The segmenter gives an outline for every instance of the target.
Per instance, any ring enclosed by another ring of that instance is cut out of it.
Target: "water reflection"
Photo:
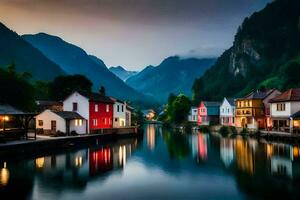
[[[247,138],[225,138],[215,133],[211,134],[206,134],[198,132],[190,133],[179,133],[152,125],[145,128],[145,137],[143,141],[133,140],[121,140],[111,144],[92,145],[82,149],[67,150],[60,153],[47,154],[30,159],[26,158],[22,159],[0,161],[0,196],[8,195],[14,199],[91,199],[102,197],[106,199],[132,198],[143,199],[159,199],[163,198],[172,199],[216,199],[273,198],[284,195],[286,199],[292,198],[296,199],[300,197],[298,189],[300,185],[300,148],[296,145],[278,143],[260,142],[256,140]]]

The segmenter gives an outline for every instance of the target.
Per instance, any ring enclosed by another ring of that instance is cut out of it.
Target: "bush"
[[[226,136],[234,134],[237,134],[237,131],[235,127],[231,126],[222,126],[219,130],[219,132],[222,136]]]
[[[210,127],[206,125],[201,125],[200,124],[199,129],[200,132],[209,133],[211,132]]]
[[[248,134],[249,132],[247,128],[243,128],[241,132],[241,134]]]

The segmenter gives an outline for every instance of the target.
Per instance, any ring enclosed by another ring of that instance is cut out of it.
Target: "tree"
[[[84,92],[91,92],[92,88],[92,82],[84,76],[82,75],[69,75],[67,76],[59,76],[54,79],[49,85],[49,93],[50,97],[54,100],[62,100],[75,91]]]
[[[34,88],[30,83],[28,80],[28,76],[24,76],[24,74],[18,74],[15,69],[15,65],[13,64],[4,69],[0,68],[0,93],[1,91],[0,99],[0,103],[3,104],[8,104],[22,110],[27,111],[33,111],[35,107],[34,94]]]
[[[176,97],[177,98],[173,101],[172,105],[173,111],[172,115],[173,121],[175,124],[180,124],[186,121],[187,119],[187,117],[191,107],[191,103],[190,99],[186,96],[182,94],[181,94]]]
[[[101,95],[105,96],[106,95],[106,91],[104,86],[101,86],[99,92]]]

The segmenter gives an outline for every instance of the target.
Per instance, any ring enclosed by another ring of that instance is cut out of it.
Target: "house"
[[[127,104],[126,103],[126,108],[125,119],[126,127],[128,127],[132,126],[132,122],[131,119],[132,113],[134,109],[134,108],[130,106]]]
[[[129,106],[126,102],[120,100],[112,97],[110,97],[113,102],[114,100],[113,111],[113,117],[114,115],[113,124],[113,128],[130,127],[131,125],[131,113],[133,109],[133,108]]]
[[[234,126],[235,124],[235,120],[234,122],[235,116],[235,110],[234,99],[232,98],[224,98],[222,103],[220,107],[220,124],[226,126]]]
[[[126,123],[126,103],[118,99],[116,99],[112,97],[109,98],[114,102],[113,107],[113,128],[116,128],[125,127]]]
[[[114,102],[111,98],[106,96],[99,93],[91,93],[79,92],[75,91],[63,101],[63,111],[72,111],[76,112],[85,119],[89,120],[88,121],[88,133],[103,129],[113,128],[113,108]]]
[[[199,106],[198,109],[198,125],[203,125],[218,124],[219,122],[219,116],[220,112],[219,111],[221,103],[220,102],[206,101],[202,101]]]
[[[49,110],[46,110],[36,116],[36,126],[37,130],[40,130],[42,134],[48,135],[53,134],[59,131],[67,134],[68,135],[73,132],[75,132],[78,134],[86,134],[87,132],[87,120],[80,115],[76,112],[70,111],[61,111],[57,112]]]
[[[143,115],[147,120],[151,121],[154,120],[155,115],[156,117],[156,112],[152,109],[148,109],[150,110],[143,110],[142,113],[143,111]]]
[[[273,89],[269,89],[271,90],[256,91],[249,94],[242,98],[240,98],[236,99],[235,104],[236,111],[235,114],[235,123],[236,127],[248,128],[257,130],[258,129],[262,129],[271,126],[270,123],[271,120],[269,114],[270,116],[270,109],[269,100],[281,94],[279,90]]]
[[[63,103],[60,101],[49,101],[43,100],[39,100],[37,101],[36,102],[38,111],[41,112],[48,109],[51,110],[59,112],[59,111],[63,111]]]
[[[197,123],[198,121],[198,108],[196,107],[191,107],[188,117],[188,121],[191,122]]]
[[[293,88],[295,89],[290,89],[270,100],[270,108],[272,124],[273,129],[279,131],[288,131],[292,132],[294,128],[295,130],[300,128],[299,119],[300,116],[298,112],[300,111],[300,88]]]

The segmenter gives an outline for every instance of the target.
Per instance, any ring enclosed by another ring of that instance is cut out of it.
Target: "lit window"
[[[38,120],[38,124],[39,126],[43,126],[43,120]]]
[[[82,126],[82,120],[80,119],[76,119],[75,122],[75,126]]]
[[[98,104],[95,104],[95,112],[98,112]]]
[[[107,103],[106,108],[106,112],[109,112],[109,105]]]
[[[98,125],[98,123],[97,119],[93,119],[93,125],[96,126]]]

